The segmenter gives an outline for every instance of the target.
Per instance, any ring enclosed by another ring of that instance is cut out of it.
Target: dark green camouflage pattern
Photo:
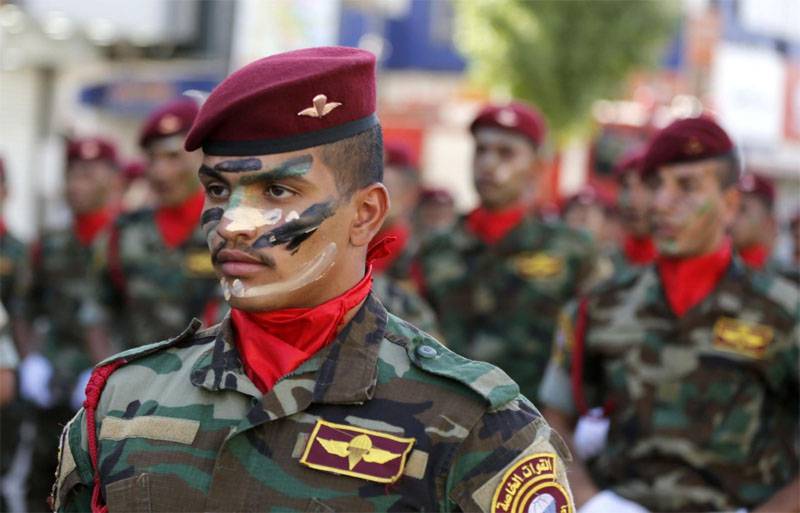
[[[736,259],[716,288],[705,300],[678,319],[669,308],[654,265],[621,276],[592,293],[588,299],[582,387],[588,406],[609,406],[611,426],[606,447],[589,465],[596,482],[657,512],[718,511],[757,506],[790,481],[798,473],[798,356],[800,307],[797,288],[777,276],[749,270]],[[570,377],[573,359],[576,306],[566,308],[539,398],[543,404],[571,414],[575,409]],[[761,355],[725,345],[714,330],[720,318],[731,318],[750,326],[764,326],[773,336],[750,338],[749,344],[764,349]]]
[[[118,328],[124,347],[132,347],[168,338],[182,330],[192,318],[203,316],[210,302],[219,305],[216,322],[224,315],[220,286],[212,266],[205,236],[198,225],[188,240],[176,249],[166,247],[155,221],[155,210],[148,209],[121,215],[114,228],[118,234],[111,237],[111,247],[100,262],[95,278],[99,299],[113,314],[111,324]],[[118,256],[116,265],[113,258],[114,250]]]
[[[31,285],[30,255],[24,243],[15,237],[7,231],[0,236],[0,299],[9,317],[23,317],[28,315],[28,305],[27,301]]]
[[[197,324],[178,338],[121,354],[131,362],[112,373],[103,393],[96,418],[100,442],[99,469],[109,512],[122,511],[487,511],[495,482],[514,459],[533,452],[557,453],[563,445],[530,402],[518,394],[518,387],[499,369],[458,356],[412,326],[387,313],[371,295],[333,343],[329,344],[262,396],[243,371],[228,322],[196,334]],[[318,419],[416,439],[403,475],[394,484],[382,484],[313,469],[300,464],[299,459],[310,432]],[[93,475],[87,452],[85,412],[81,410],[64,431],[58,477],[54,491],[58,511],[88,511]],[[566,487],[563,462],[557,457],[558,480]]]
[[[563,225],[541,223],[532,218],[526,219],[494,246],[488,247],[468,230],[463,217],[452,230],[431,239],[420,250],[419,258],[426,287],[425,296],[436,311],[444,340],[451,349],[470,358],[487,361],[503,369],[520,387],[523,395],[530,397],[535,395],[549,356],[555,324],[560,308],[588,283],[592,276],[595,251],[589,238]],[[539,254],[558,262],[561,269],[544,269],[528,268],[525,263]]]
[[[43,235],[35,252],[31,306],[32,317],[45,321],[47,332],[42,351],[54,367],[54,376],[51,382],[51,390],[62,395],[56,402],[65,402],[79,374],[92,366],[86,345],[85,326],[81,319],[82,308],[92,296],[91,275],[95,256],[104,243],[106,233],[101,232],[91,245],[83,245],[76,237],[74,229],[70,227],[62,230],[48,232]]]

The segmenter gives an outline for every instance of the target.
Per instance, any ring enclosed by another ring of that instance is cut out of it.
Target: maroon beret
[[[634,148],[625,152],[613,169],[613,175],[619,179],[626,174],[633,172],[640,172],[644,156],[644,150],[641,148]]]
[[[115,144],[107,139],[99,137],[89,137],[70,140],[67,145],[67,164],[69,165],[75,162],[82,161],[107,160],[116,168],[119,164],[117,158],[117,150]]]
[[[184,97],[170,101],[156,108],[147,118],[141,127],[139,138],[139,147],[146,148],[153,140],[187,133],[192,125],[198,113],[199,109],[197,102],[193,99]]]
[[[614,206],[614,201],[609,195],[600,190],[592,184],[588,184],[567,198],[562,211],[565,212],[574,206],[579,205],[587,206],[596,205],[605,209],[612,209]]]
[[[376,114],[375,56],[367,51],[345,47],[320,47],[299,50],[270,56],[256,61],[233,73],[214,89],[201,108],[199,114],[186,139],[185,148],[190,151],[202,147],[205,154],[235,156],[281,153],[330,143],[353,136],[379,124]]]
[[[454,199],[451,193],[445,189],[437,188],[424,188],[420,191],[419,200],[420,203],[430,203],[446,205],[454,205]]]
[[[146,166],[144,162],[140,160],[134,160],[127,163],[124,167],[122,171],[122,175],[126,180],[131,181],[144,176],[146,172]]]
[[[773,206],[776,192],[774,182],[770,179],[762,175],[753,173],[748,173],[741,177],[738,184],[740,191],[747,194],[753,194],[761,200],[770,208]]]
[[[710,117],[704,115],[699,117],[682,119],[675,121],[655,134],[651,140],[645,153],[642,164],[642,174],[646,175],[665,165],[697,161],[729,154],[734,150],[734,144],[726,132]]]
[[[489,104],[483,107],[470,125],[470,131],[474,134],[477,129],[483,127],[491,127],[503,129],[518,133],[529,139],[537,147],[544,141],[547,129],[543,116],[532,106],[519,102],[512,102],[502,105]]]
[[[407,169],[415,167],[411,150],[408,145],[399,141],[388,140],[384,142],[384,155],[385,165]]]

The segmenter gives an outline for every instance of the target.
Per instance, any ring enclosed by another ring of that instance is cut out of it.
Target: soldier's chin
[[[286,297],[282,295],[272,295],[267,297],[243,297],[231,296],[228,301],[229,305],[233,308],[248,312],[265,312],[283,309],[293,307],[291,298]]]

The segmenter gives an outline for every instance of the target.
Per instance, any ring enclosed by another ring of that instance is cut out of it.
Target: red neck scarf
[[[739,253],[745,264],[754,269],[758,270],[763,269],[769,257],[770,253],[769,249],[766,246],[759,244],[740,249]]]
[[[0,236],[4,236],[5,235],[7,231],[7,227],[5,223],[4,219],[0,218]]]
[[[236,343],[242,358],[246,374],[264,394],[271,389],[279,379],[295,369],[334,339],[338,329],[347,313],[362,303],[370,291],[372,284],[372,271],[370,267],[362,280],[343,294],[315,307],[309,308],[291,308],[267,312],[247,312],[231,308],[231,318],[236,335]]]
[[[88,213],[76,215],[74,225],[75,234],[79,242],[84,246],[89,246],[100,232],[111,222],[114,216],[112,208],[108,207],[101,208],[103,209]]]
[[[505,209],[494,211],[490,210],[484,207],[479,207],[472,211],[467,217],[466,222],[468,229],[484,242],[488,245],[494,245],[502,239],[514,228],[521,222],[525,214],[525,207],[522,205],[515,205]]]
[[[375,272],[379,274],[385,272],[399,257],[405,249],[410,237],[410,228],[405,222],[398,222],[382,231],[376,238],[385,238],[389,241],[385,245],[386,256],[374,262],[373,266]]]
[[[645,265],[654,261],[656,257],[656,247],[651,237],[648,236],[640,237],[628,234],[625,239],[624,244],[624,254],[629,262],[636,265]]]
[[[183,244],[191,235],[197,227],[201,217],[204,200],[204,194],[201,188],[197,193],[193,195],[179,205],[175,206],[163,206],[158,209],[155,214],[155,218],[159,231],[166,246],[172,249],[176,248]]]
[[[657,258],[657,265],[667,299],[673,312],[680,317],[710,294],[726,271],[731,261],[732,251],[732,245],[730,239],[726,239],[717,250],[707,254],[688,258]]]

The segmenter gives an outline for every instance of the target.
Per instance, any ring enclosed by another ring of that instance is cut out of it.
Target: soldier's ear
[[[731,186],[722,191],[722,203],[723,209],[722,213],[723,221],[726,227],[731,227],[739,211],[741,199],[740,191],[735,186]]]
[[[380,183],[374,183],[355,192],[353,196],[353,205],[356,212],[350,228],[350,243],[356,247],[367,246],[380,229],[388,211],[390,203],[388,192],[384,185]]]

